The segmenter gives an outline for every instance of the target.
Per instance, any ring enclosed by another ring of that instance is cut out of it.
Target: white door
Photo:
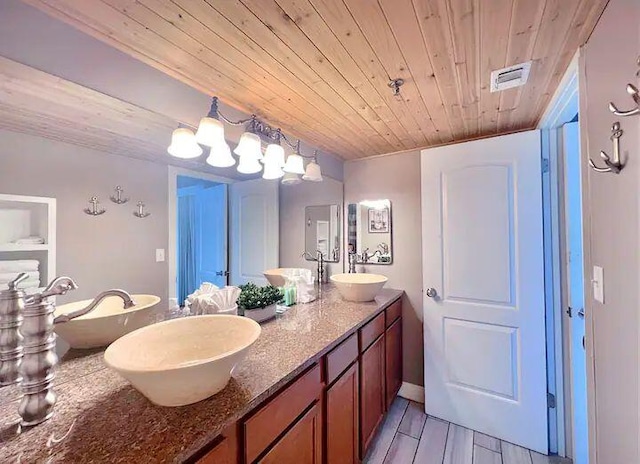
[[[579,133],[578,122],[563,125],[563,149],[565,165],[565,206],[567,257],[566,255],[568,282],[568,299],[571,312],[569,323],[571,336],[570,347],[571,369],[571,389],[573,421],[572,425],[573,435],[573,464],[588,464],[588,434],[586,370],[586,355],[584,345],[585,328],[584,307],[584,287],[582,227],[582,212],[581,159],[579,147]]]
[[[546,454],[548,450],[542,212],[540,135],[537,130],[424,150],[421,155],[423,252],[425,381],[425,413]]]
[[[210,282],[220,287],[227,285],[228,271],[227,212],[227,184],[221,184],[213,187],[202,189],[199,193],[200,220],[201,228],[199,240],[200,241],[197,272],[200,282]]]
[[[260,285],[269,284],[263,275],[263,270],[278,268],[279,258],[279,182],[258,179],[234,183],[230,187],[231,208],[230,215],[231,226],[230,235],[231,257],[230,267],[231,271],[230,279],[231,285],[239,285],[251,282]]]

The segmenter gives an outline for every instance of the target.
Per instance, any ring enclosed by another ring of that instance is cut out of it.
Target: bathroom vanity
[[[231,381],[221,393],[195,404],[177,408],[166,408],[153,405],[123,379],[104,365],[101,351],[72,351],[59,367],[56,388],[59,397],[55,416],[44,424],[19,432],[16,410],[19,396],[18,387],[0,388],[0,416],[2,420],[0,462],[44,462],[136,462],[247,463],[260,462],[345,463],[361,461],[402,382],[402,290],[383,289],[373,302],[355,303],[342,300],[335,288],[327,285],[316,302],[292,307],[287,313],[264,325],[262,335],[251,349],[247,358],[236,368]]]

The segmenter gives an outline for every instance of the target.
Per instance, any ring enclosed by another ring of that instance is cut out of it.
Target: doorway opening
[[[188,295],[194,292],[204,282],[209,282],[219,287],[227,286],[228,276],[228,195],[227,184],[179,174],[176,178],[177,212],[176,233],[176,279],[178,303],[182,305]]]
[[[578,464],[588,464],[587,376],[586,371],[585,330],[585,298],[583,256],[582,185],[582,170],[579,139],[578,115],[572,121],[562,126],[562,140],[564,172],[564,267],[566,271],[566,314],[569,318],[569,334],[570,372],[573,449],[573,463]]]
[[[587,386],[592,387],[591,379],[587,377],[586,361],[587,355],[583,345],[585,331],[584,304],[584,293],[582,201],[582,179],[584,168],[580,148],[578,63],[580,51],[578,51],[569,66],[556,93],[538,125],[542,132],[543,146],[543,192],[545,240],[545,286],[547,314],[547,373],[549,397],[549,424],[550,452],[572,458],[575,464],[588,464],[588,415],[591,409],[587,402]]]

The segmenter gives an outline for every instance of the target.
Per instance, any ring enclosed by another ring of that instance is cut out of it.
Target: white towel
[[[45,243],[45,239],[41,237],[35,236],[32,236],[28,237],[15,240],[14,243],[19,244],[43,244]]]
[[[7,273],[0,273],[0,284],[4,284],[9,282],[15,280],[21,272],[9,272]],[[27,280],[40,279],[39,271],[27,271],[25,272],[28,276]]]
[[[13,260],[11,261],[0,261],[0,273],[18,272],[33,271],[38,271],[39,264],[39,260]]]

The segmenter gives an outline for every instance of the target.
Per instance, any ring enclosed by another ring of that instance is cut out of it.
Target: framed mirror
[[[357,257],[357,262],[361,264],[381,264],[388,265],[393,263],[392,242],[392,226],[391,203],[387,198],[382,200],[367,200],[348,205],[348,216],[347,220],[348,228],[348,253],[355,253]]]
[[[340,213],[340,205],[333,205],[307,206],[305,209],[305,245],[306,259],[311,261],[310,257],[315,257],[318,251],[322,252],[326,262],[336,263],[340,261],[341,228]]]

